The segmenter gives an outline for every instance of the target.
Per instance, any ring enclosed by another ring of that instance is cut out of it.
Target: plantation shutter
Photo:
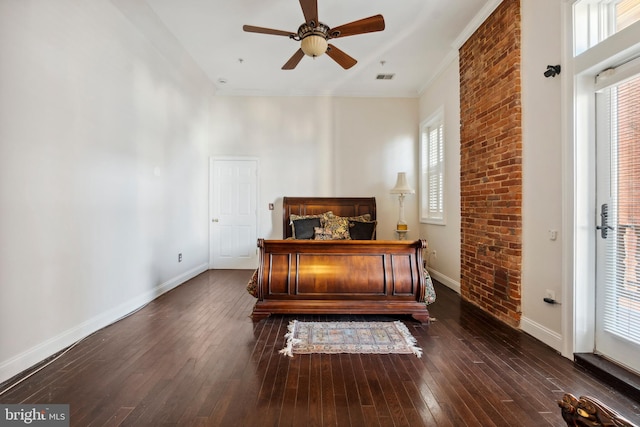
[[[428,129],[428,165],[427,169],[428,207],[428,214],[431,219],[443,219],[443,166],[444,161],[443,138],[443,126],[440,124]]]
[[[441,109],[420,125],[420,216],[421,222],[436,224],[444,224],[445,213],[444,200],[444,166],[445,158],[444,147],[445,143],[444,138],[444,117],[442,109]]]

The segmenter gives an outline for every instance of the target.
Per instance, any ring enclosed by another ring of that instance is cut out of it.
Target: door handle
[[[606,203],[601,205],[601,211],[600,215],[601,219],[601,224],[600,226],[596,226],[596,230],[597,229],[601,231],[601,238],[606,239],[608,236],[608,230],[614,230],[614,228],[609,225],[608,224],[608,203],[607,205]]]

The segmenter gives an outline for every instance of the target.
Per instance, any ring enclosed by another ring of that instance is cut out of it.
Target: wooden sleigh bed
[[[351,218],[369,214],[371,223],[376,220],[376,209],[375,198],[310,198],[284,197],[283,202],[283,240],[269,240],[259,239],[259,265],[255,278],[253,295],[258,298],[251,315],[256,321],[276,313],[327,314],[407,314],[422,323],[428,323],[429,315],[425,302],[425,277],[423,273],[422,250],[426,245],[424,241],[336,240],[312,240],[292,239],[293,230],[290,221],[292,215],[306,216],[322,214],[331,211],[334,216]]]

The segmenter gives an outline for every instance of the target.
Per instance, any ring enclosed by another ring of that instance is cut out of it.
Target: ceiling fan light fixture
[[[314,57],[320,56],[326,52],[328,45],[326,38],[320,35],[311,34],[301,39],[301,48],[304,53],[309,56]]]
[[[286,31],[249,25],[244,25],[242,29],[246,32],[285,36],[293,40],[300,42],[300,46],[286,63],[282,66],[282,70],[291,70],[295,68],[305,55],[315,58],[325,53],[340,66],[346,70],[354,66],[357,61],[334,45],[327,42],[332,39],[385,30],[385,25],[383,16],[379,14],[341,25],[332,29],[324,23],[318,21],[317,0],[299,0],[306,21],[301,25],[295,33]]]

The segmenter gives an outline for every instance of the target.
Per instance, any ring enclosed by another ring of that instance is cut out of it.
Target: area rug
[[[372,354],[414,354],[420,358],[423,350],[417,346],[417,342],[408,329],[401,321],[387,322],[303,322],[295,320],[288,325],[288,331],[285,335],[287,345],[279,352],[291,357],[295,354],[328,353],[332,354],[341,353]]]

